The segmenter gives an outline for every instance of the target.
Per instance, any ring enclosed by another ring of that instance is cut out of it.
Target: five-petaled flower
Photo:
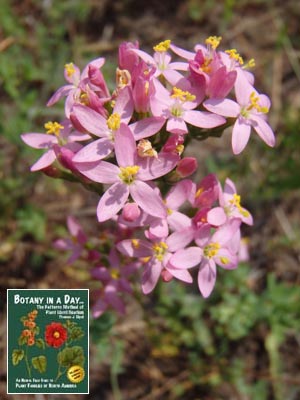
[[[66,341],[68,336],[66,328],[60,323],[56,322],[53,322],[45,327],[45,340],[48,345],[52,347],[57,348],[61,347]]]

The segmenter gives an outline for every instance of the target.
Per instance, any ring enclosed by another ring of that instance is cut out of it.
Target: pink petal
[[[165,118],[161,117],[148,117],[150,118],[145,118],[134,123],[130,125],[130,128],[133,133],[135,141],[136,140],[138,140],[149,137],[153,135],[159,131],[161,129],[165,122]]]
[[[51,135],[39,133],[26,133],[21,135],[21,139],[28,145],[31,147],[39,149],[51,148],[53,143],[58,143],[57,137]]]
[[[206,100],[203,104],[206,109],[211,112],[227,117],[231,117],[233,118],[238,116],[240,112],[240,108],[239,104],[232,100],[228,99],[218,100],[220,99],[208,99],[210,100]]]
[[[85,146],[79,151],[78,151],[71,161],[76,162],[93,162],[98,161],[106,157],[107,156],[112,152],[113,148],[113,143],[107,138],[101,138],[99,139],[94,141]]]
[[[171,229],[175,231],[182,230],[186,228],[191,228],[192,222],[190,218],[186,215],[180,212],[176,211],[172,211],[170,215],[168,215],[167,220],[169,225]]]
[[[195,53],[193,52],[188,51],[184,49],[180,48],[173,44],[171,44],[170,47],[174,53],[185,59],[189,60],[193,60],[195,56]]]
[[[167,239],[166,242],[170,251],[173,252],[178,250],[181,249],[186,246],[193,240],[194,234],[193,229],[187,228],[184,229],[180,231],[178,231],[173,232]]]
[[[47,103],[48,108],[50,106],[51,106],[61,99],[63,97],[67,96],[72,89],[73,91],[74,86],[72,85],[65,85],[61,87],[50,97],[50,98]]]
[[[258,116],[256,118],[252,114],[251,119],[255,121],[256,123],[253,127],[260,137],[268,146],[273,147],[275,146],[275,138],[274,133],[272,129],[268,123],[262,118]]]
[[[238,218],[234,218],[232,219],[231,219],[225,224],[216,230],[212,237],[211,242],[215,242],[224,245],[232,239],[240,227],[242,221]]]
[[[93,304],[92,311],[93,317],[96,318],[100,317],[106,310],[108,306],[106,302],[101,299],[98,299],[94,305]]]
[[[169,233],[167,221],[168,220],[159,218],[154,218],[150,225],[149,230],[152,236],[156,238],[164,238],[168,236],[168,231]]]
[[[215,207],[208,211],[207,216],[207,222],[212,225],[214,226],[218,226],[222,225],[226,222],[227,218],[226,214],[223,208],[221,207]]]
[[[200,262],[202,258],[202,251],[199,247],[193,246],[195,247],[190,247],[185,249],[181,249],[176,252],[170,259],[169,263],[176,268],[184,269],[193,267],[200,263]]]
[[[146,181],[155,179],[164,175],[165,175],[175,168],[179,159],[179,156],[174,154],[168,153],[159,153],[158,158],[151,157],[143,158],[139,158],[138,165],[140,166],[140,170],[138,172],[138,178]]]
[[[163,76],[164,76],[169,83],[174,86],[182,79],[183,79],[183,75],[174,69],[172,68],[171,70],[170,66],[171,67],[170,65],[169,68],[162,71]]]
[[[214,257],[215,262],[221,267],[225,269],[234,269],[237,267],[238,261],[238,256],[231,253],[228,249],[223,248],[219,250],[217,255],[218,256]]]
[[[101,222],[105,221],[115,216],[119,211],[123,207],[127,200],[129,195],[129,191],[128,186],[120,182],[119,182],[112,185],[104,194],[101,198],[98,204],[97,209],[97,213],[98,221]]]
[[[153,216],[161,218],[166,218],[167,214],[166,208],[160,196],[147,184],[141,181],[137,180],[129,186],[130,193],[133,199],[144,211]]]
[[[118,164],[122,167],[131,166],[135,166],[136,147],[136,143],[134,139],[133,135],[129,127],[125,124],[121,123],[120,129],[115,133],[115,153]]]
[[[147,265],[145,271],[143,272],[142,279],[142,290],[144,294],[149,294],[155,287],[159,279],[162,269],[162,265],[160,262],[154,261],[148,264]]]
[[[180,269],[174,268],[173,269],[171,265],[168,265],[167,268],[168,271],[176,278],[184,282],[188,283],[192,283],[193,281],[193,279],[191,275],[188,270],[184,269]]]
[[[171,116],[168,120],[167,122],[166,129],[169,132],[180,135],[181,134],[186,134],[188,131],[186,124],[183,118],[179,118],[173,117]]]
[[[212,128],[216,127],[225,123],[226,121],[222,116],[204,111],[188,110],[184,112],[184,120],[188,123],[195,126],[202,128]]]
[[[186,179],[179,182],[174,186],[173,186],[169,192],[166,196],[166,201],[167,207],[171,209],[171,210],[175,210],[177,209],[187,200],[192,189],[192,181],[188,179]]]
[[[120,90],[119,90],[113,112],[119,114],[122,122],[127,123],[130,121],[134,109],[134,105],[133,100],[131,93],[131,89],[127,86]]]
[[[103,183],[108,183],[106,184],[114,183],[120,181],[119,175],[121,170],[115,165],[111,163],[105,161],[101,161],[97,163],[84,163],[82,162],[78,163],[74,163],[79,172],[90,179],[96,182]]]
[[[233,153],[236,155],[242,152],[248,143],[251,131],[251,125],[247,124],[243,119],[238,118],[235,123],[233,127],[232,136],[232,145]]]
[[[100,137],[104,137],[108,135],[108,129],[105,118],[99,113],[88,107],[77,104],[73,106],[72,112],[85,130],[95,135]]]
[[[198,283],[199,289],[203,297],[205,298],[209,297],[215,285],[216,279],[216,267],[213,261],[209,262],[208,260],[203,260],[203,261],[199,270],[198,275]]]
[[[153,252],[151,246],[147,241],[139,239],[127,239],[119,242],[116,247],[121,253],[130,257],[138,257],[136,258],[152,256]]]
[[[38,159],[31,167],[31,171],[37,171],[42,169],[52,164],[56,159],[56,155],[54,151],[53,150],[49,150]]]

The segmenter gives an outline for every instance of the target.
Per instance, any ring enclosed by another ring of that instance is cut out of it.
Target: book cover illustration
[[[7,300],[7,393],[78,393],[85,394],[89,392],[89,378],[88,374],[89,360],[89,289],[8,289]]]

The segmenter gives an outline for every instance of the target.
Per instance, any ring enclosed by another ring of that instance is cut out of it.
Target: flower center
[[[240,203],[241,201],[241,196],[235,193],[230,201],[230,204],[234,207],[236,207],[241,215],[247,218],[250,215],[248,211],[244,209],[243,208]]]
[[[119,175],[120,178],[124,183],[129,185],[130,184],[134,182],[136,174],[138,173],[140,167],[135,165],[134,166],[120,167],[121,172]]]
[[[115,131],[119,129],[121,121],[121,118],[119,114],[118,113],[114,113],[112,114],[111,114],[109,118],[108,118],[106,122],[109,129],[113,131]]]
[[[60,332],[59,331],[55,331],[53,334],[53,337],[56,339],[60,338]]]
[[[227,53],[231,59],[236,61],[241,65],[245,64],[244,63],[243,59],[239,54],[236,49],[228,49],[230,50],[226,50],[225,53]]]
[[[184,91],[176,87],[173,87],[171,98],[180,100],[182,102],[190,101],[194,101],[196,97],[196,96],[187,91]]]
[[[168,248],[167,244],[164,242],[156,242],[158,243],[154,243],[152,247],[154,254],[155,258],[159,261],[162,261]]]
[[[64,126],[63,126],[57,122],[54,122],[50,121],[44,124],[44,125],[47,134],[56,135],[54,136],[59,137],[60,133],[61,130],[64,129]]]
[[[112,278],[112,279],[116,279],[120,278],[120,271],[114,268],[110,270],[110,274]]]
[[[217,255],[219,250],[221,247],[219,243],[215,242],[212,242],[205,246],[203,252],[205,257],[210,259],[211,258]]]
[[[150,141],[146,139],[141,139],[143,140],[140,140],[137,146],[137,152],[139,156],[143,158],[148,157],[153,157],[157,158],[157,152],[155,149],[154,150]]]
[[[249,116],[249,112],[253,110],[257,110],[256,111],[264,114],[268,113],[269,110],[268,107],[261,106],[259,103],[259,96],[257,96],[255,92],[252,92],[250,95],[249,100],[249,104],[241,109],[241,115],[246,118]]]

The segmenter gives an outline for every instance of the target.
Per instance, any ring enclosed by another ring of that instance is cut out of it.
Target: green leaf
[[[33,367],[41,373],[44,373],[46,370],[47,364],[47,360],[45,356],[36,356],[38,357],[33,357],[31,361],[32,361],[32,363]]]
[[[14,349],[12,353],[12,362],[14,366],[18,365],[20,361],[24,358],[25,352],[23,350],[19,349]]]
[[[35,342],[37,347],[40,348],[45,349],[45,343],[43,339],[41,338],[37,339]]]
[[[84,355],[83,348],[79,346],[72,346],[74,347],[69,347],[64,349],[58,353],[57,359],[59,364],[64,367],[69,367],[73,365],[78,365],[83,366],[85,359]]]
[[[20,335],[20,337],[18,339],[18,344],[21,346],[25,344],[27,344],[27,342],[28,338],[26,336]]]
[[[73,340],[71,341],[79,340],[84,336],[84,332],[82,328],[80,327],[75,327],[69,330],[69,339]]]

